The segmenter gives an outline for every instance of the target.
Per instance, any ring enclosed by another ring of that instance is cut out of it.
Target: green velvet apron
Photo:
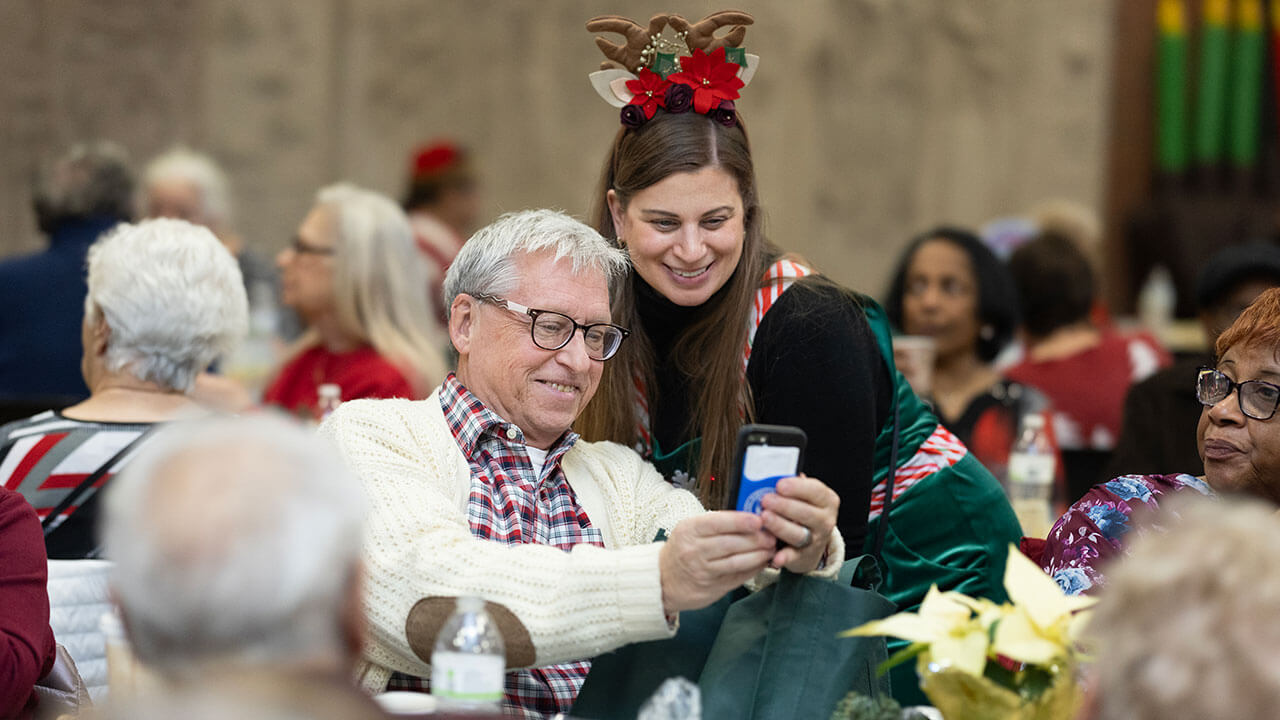
[[[915,611],[931,585],[1003,603],[1007,598],[1002,581],[1009,543],[1017,543],[1022,532],[999,482],[971,455],[967,453],[958,461],[923,478],[894,498],[881,557],[884,582],[880,590],[903,611]],[[881,307],[865,298],[863,308],[894,381],[894,397],[899,406],[899,468],[905,466],[934,432],[939,422],[926,405],[916,396],[894,365],[889,325]],[[919,689],[913,662],[906,662],[893,669],[891,676],[894,697],[905,705],[928,703]],[[887,477],[893,428],[891,418],[881,429],[876,442],[876,485]],[[868,553],[884,518],[878,515],[870,520],[865,548]],[[908,642],[890,638],[889,653],[905,648]]]

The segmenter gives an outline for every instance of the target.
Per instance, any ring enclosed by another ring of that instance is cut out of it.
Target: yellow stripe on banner
[[[1271,0],[1270,6],[1272,23],[1274,31],[1280,33],[1280,0]]]
[[[1230,5],[1229,0],[1204,0],[1204,22],[1209,25],[1215,25],[1224,26],[1228,23]]]
[[[1157,10],[1157,19],[1159,32],[1164,35],[1178,35],[1185,34],[1186,25],[1183,0],[1160,0]],[[1273,3],[1280,4],[1280,0],[1272,0]]]
[[[1242,31],[1246,31],[1253,32],[1261,29],[1262,21],[1262,4],[1261,0],[1237,0],[1237,27]]]

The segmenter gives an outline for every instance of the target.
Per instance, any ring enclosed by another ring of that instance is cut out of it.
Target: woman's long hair
[[[674,174],[719,166],[736,180],[744,208],[744,247],[738,264],[725,286],[703,305],[698,316],[675,341],[672,351],[675,368],[689,378],[691,415],[685,429],[690,437],[702,437],[697,466],[697,492],[706,508],[723,508],[727,494],[726,480],[732,471],[737,429],[755,415],[742,367],[749,309],[767,266],[779,253],[763,236],[761,211],[745,126],[727,127],[695,112],[672,114],[659,110],[656,116],[638,129],[621,129],[615,139],[599,183],[594,211],[595,227],[606,238],[617,243],[617,232],[605,197],[613,189],[624,210],[634,194]],[[612,290],[613,321],[632,330],[633,335],[605,365],[599,391],[578,419],[576,430],[589,440],[609,440],[632,446],[638,439],[635,379],[644,383],[651,408],[657,400],[653,344],[643,331],[636,305],[635,270],[630,271]]]
[[[429,328],[435,327],[427,297],[427,277],[424,262],[414,244],[412,231],[404,212],[388,197],[343,183],[324,188],[317,195],[316,202],[333,213],[336,227],[335,270],[333,283],[335,312],[343,331],[366,342],[405,373],[417,395],[423,396],[442,380],[446,372],[442,340],[434,337]]]

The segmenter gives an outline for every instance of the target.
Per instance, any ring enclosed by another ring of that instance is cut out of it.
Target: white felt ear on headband
[[[628,80],[637,79],[635,75],[625,70],[617,69],[607,69],[590,73],[589,78],[593,87],[600,96],[613,107],[620,108],[627,104],[634,95],[624,86]]]
[[[620,108],[628,104],[634,95],[626,86],[627,81],[636,79],[636,75],[628,71],[619,69],[608,69],[593,72],[589,74],[589,79],[597,94],[609,104],[616,108]],[[745,56],[746,66],[739,69],[738,76],[742,81],[745,87],[752,79],[758,66],[760,58],[756,55],[748,53]]]

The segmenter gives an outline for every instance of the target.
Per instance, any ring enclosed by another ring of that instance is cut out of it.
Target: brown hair
[[[1076,243],[1066,236],[1053,232],[1042,232],[1014,251],[1009,260],[1009,270],[1016,288],[1023,326],[1028,335],[1034,339],[1043,339],[1059,329],[1088,319],[1095,295],[1095,278],[1089,259]]]
[[[596,229],[616,244],[618,235],[605,197],[612,188],[624,210],[634,194],[674,174],[718,166],[735,178],[743,202],[745,236],[742,256],[726,285],[708,300],[698,318],[677,338],[672,351],[676,367],[690,378],[692,415],[686,429],[692,437],[701,437],[696,488],[704,506],[714,509],[724,506],[737,429],[755,414],[741,367],[749,308],[767,266],[780,253],[763,235],[761,213],[746,128],[721,125],[696,112],[669,114],[659,110],[657,115],[638,129],[621,128],[615,139],[599,183],[594,214]],[[615,358],[606,363],[599,391],[578,419],[576,430],[589,440],[609,440],[632,446],[637,439],[634,377],[642,379],[653,406],[656,395],[653,346],[642,331],[635,302],[634,269],[612,289],[613,320],[634,332]]]
[[[1259,295],[1217,339],[1215,347],[1216,353],[1219,359],[1232,347],[1239,344],[1253,345],[1258,344],[1280,348],[1280,288],[1269,288]]]

